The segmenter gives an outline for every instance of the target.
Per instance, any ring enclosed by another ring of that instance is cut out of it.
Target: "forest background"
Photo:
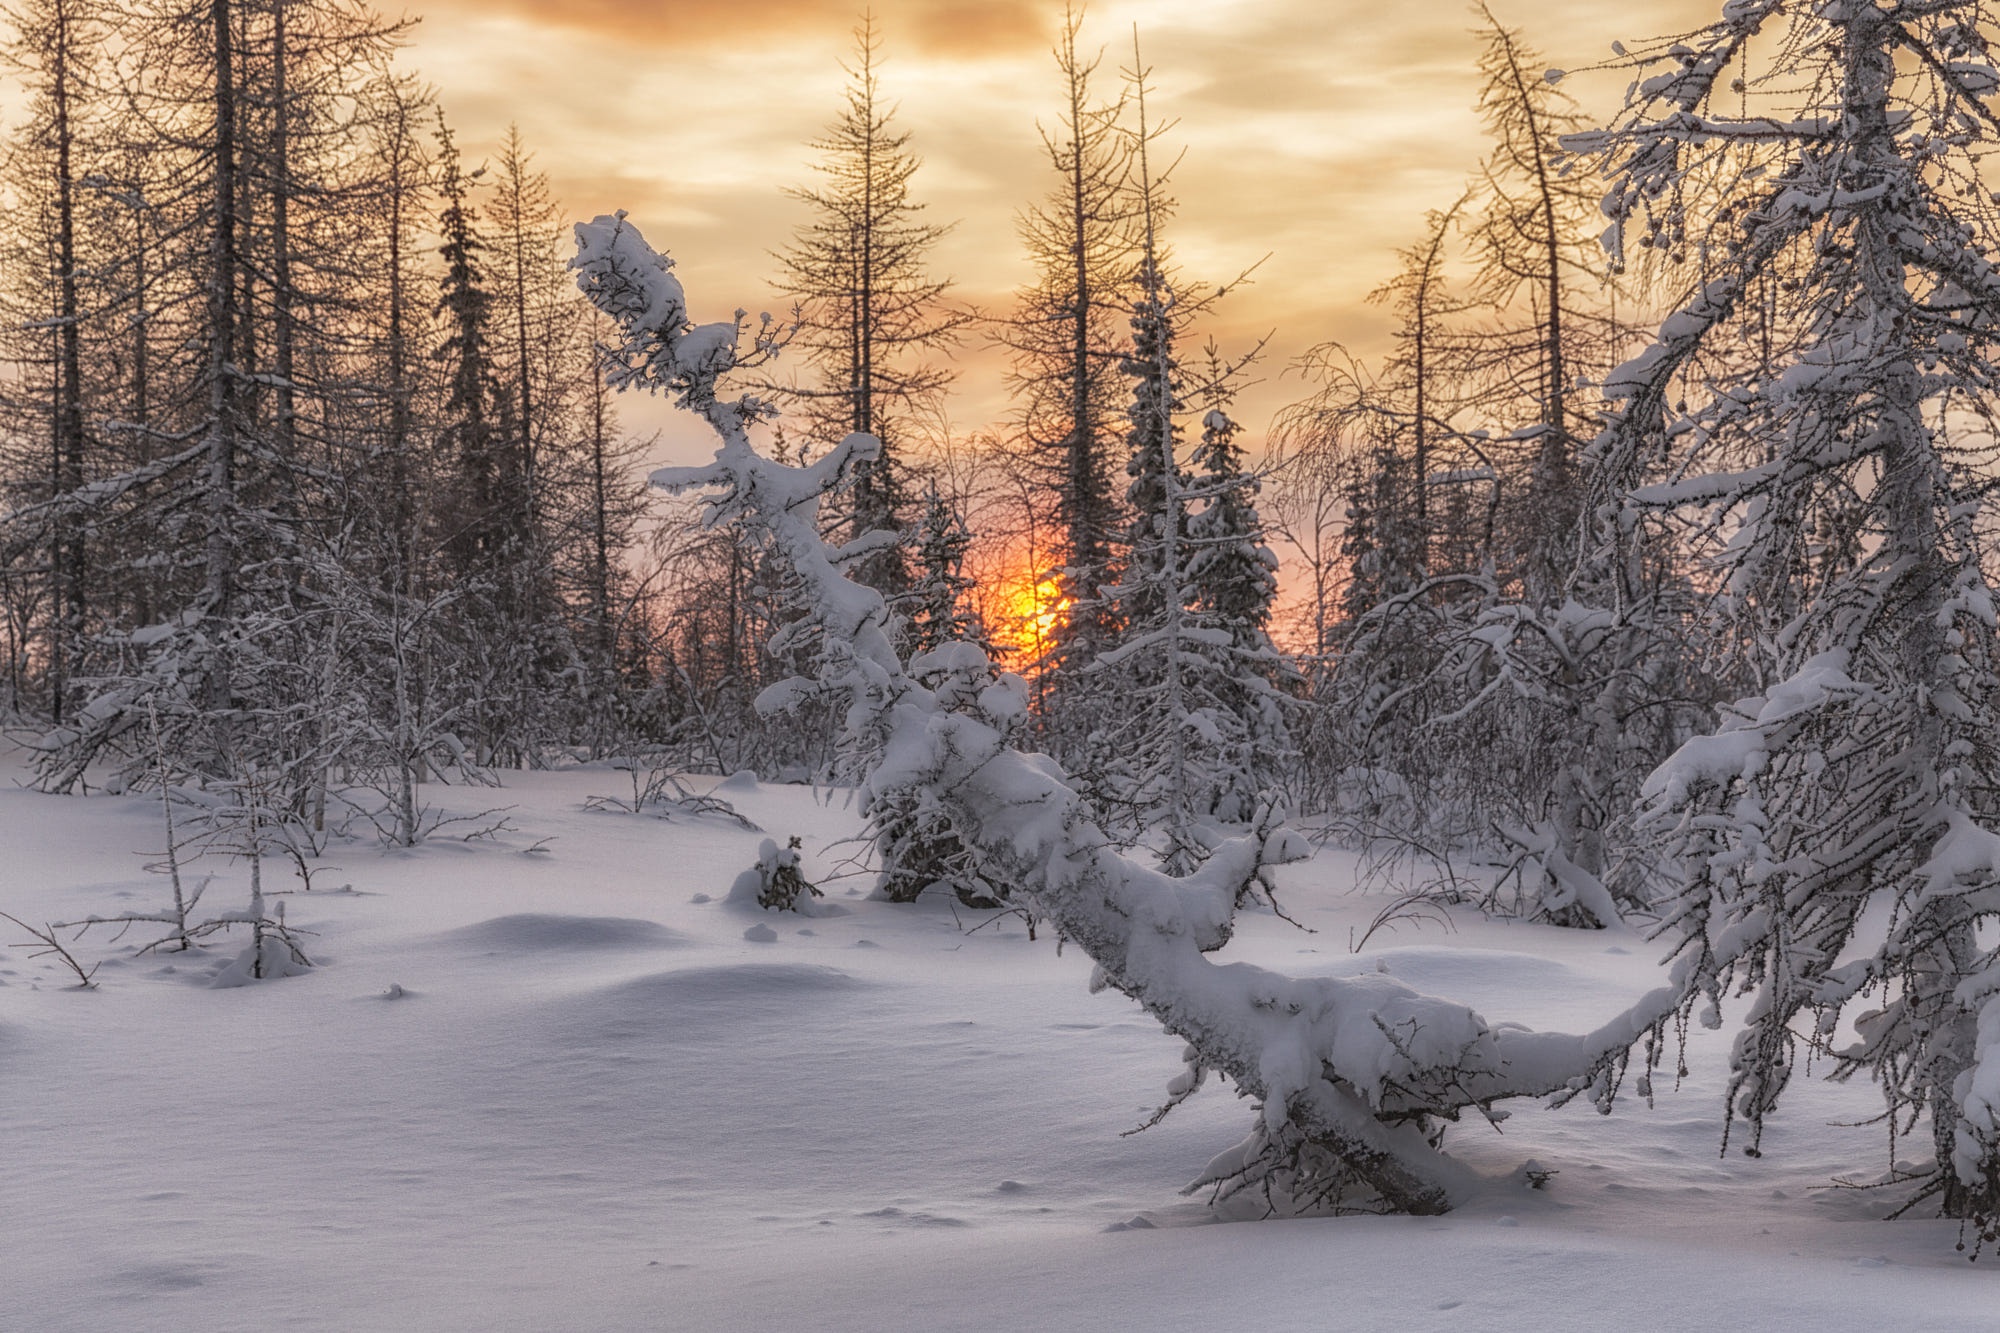
[[[1723,994],[1751,994],[1728,1099],[1754,1150],[1802,1045],[1878,1082],[1903,1133],[1928,1116],[1934,1158],[1888,1175],[1983,1228],[2000,1206],[2000,969],[1980,930],[2000,909],[2000,698],[1987,567],[2000,283],[1989,257],[1999,219],[1982,158],[2000,82],[1981,0],[1730,0],[1715,22],[1567,74],[1484,7],[1474,34],[1475,159],[1365,297],[1390,320],[1375,346],[1320,336],[1294,354],[1219,317],[1267,280],[1256,248],[1208,273],[1258,218],[1183,240],[1195,151],[1189,108],[1169,96],[1137,25],[1106,44],[1071,6],[1053,36],[1054,108],[1035,124],[1043,187],[1004,211],[1028,272],[986,308],[940,264],[957,223],[921,191],[929,168],[888,79],[889,17],[862,18],[767,260],[778,310],[709,321],[623,208],[575,225],[517,125],[476,165],[433,89],[399,63],[413,26],[337,0],[126,7],[43,0],[13,16],[26,119],[7,147],[1,558],[5,686],[46,791],[158,791],[174,889],[171,942],[248,925],[252,978],[306,963],[258,869],[287,858],[308,890],[322,851],[366,831],[406,848],[442,829],[429,784],[501,785],[502,770],[610,763],[635,774],[630,803],[718,813],[676,776],[697,770],[854,784],[881,897],[908,903],[927,890],[1049,921],[1189,1045],[1184,1095],[1216,1070],[1266,1106],[1238,1165],[1215,1179],[1336,1206],[1356,1179],[1389,1207],[1435,1212],[1452,1193],[1436,1124],[1514,1096],[1615,1098],[1638,1047],[1650,1072],[1690,1020],[1717,1026]],[[1638,920],[1677,942],[1672,984],[1590,1034],[1525,1037],[1413,992],[1412,1038],[1380,1017],[1358,1047],[1334,1018],[1375,992],[1326,982],[1274,1025],[1266,984],[1204,961],[1303,846],[1292,818],[1377,855],[1420,902],[1608,930]],[[680,501],[656,503],[612,393],[637,386],[688,409],[722,440],[713,466],[654,473]],[[250,863],[249,908],[195,922],[175,858],[196,844]],[[754,92],[688,82],[622,94],[670,129],[708,130]],[[975,427],[957,418],[963,368],[999,366],[1005,404]],[[708,203],[670,152],[655,237]],[[1609,126],[1574,97],[1614,68],[1638,72]],[[1341,139],[1397,162],[1405,118],[1377,114]],[[1252,449],[1249,392],[1298,383]],[[796,859],[770,845],[764,892],[797,904]],[[1224,56],[1254,69],[1265,37]]]

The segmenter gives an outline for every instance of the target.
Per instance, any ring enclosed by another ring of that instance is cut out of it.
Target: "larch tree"
[[[1614,240],[1698,262],[1692,295],[1605,385],[1619,409],[1592,450],[1607,484],[1599,528],[1605,561],[1624,569],[1644,519],[1671,521],[1698,550],[1757,690],[1726,708],[1716,732],[1687,742],[1645,784],[1642,832],[1675,877],[1661,934],[1676,947],[1679,1016],[1717,1027],[1731,998],[1744,1000],[1727,1095],[1727,1120],[1747,1125],[1747,1153],[1806,1055],[1880,1084],[1892,1138],[1886,1182],[1907,1184],[1951,1216],[1992,1221],[2000,1210],[2000,958],[1990,930],[2000,910],[2000,679],[1993,598],[1975,519],[1987,490],[2000,342],[2000,220],[1981,163],[1997,132],[1996,12],[1985,0],[1835,0],[1809,7],[1736,0],[1708,27],[1641,51],[1627,112],[1611,130],[1570,141],[1609,163]],[[1769,362],[1719,359],[1696,379],[1701,351],[1769,333],[1759,297],[1773,274],[1793,311]],[[1725,152],[1756,158],[1720,210],[1694,209],[1683,187]],[[1932,1149],[1901,1161],[1895,1140],[1917,1132]],[[1727,83],[1756,97],[1732,108]]]
[[[853,431],[873,435],[884,444],[879,456],[856,465],[847,520],[854,534],[877,533],[881,549],[858,555],[863,579],[894,596],[907,590],[911,573],[901,537],[909,525],[908,456],[914,422],[951,381],[951,372],[931,358],[950,349],[972,317],[947,299],[951,283],[930,273],[929,254],[951,227],[923,220],[924,206],[910,191],[922,159],[909,149],[911,133],[894,128],[895,106],[884,99],[878,77],[882,42],[870,13],[857,29],[844,106],[824,137],[813,142],[821,185],[790,191],[812,214],[780,256],[779,289],[794,302],[798,329],[792,344],[811,366],[812,379],[772,386],[808,424],[811,442],[824,449]]]
[[[1549,80],[1539,55],[1481,4],[1480,110],[1492,148],[1475,178],[1469,212],[1477,295],[1494,313],[1462,372],[1481,384],[1482,413],[1524,458],[1507,499],[1500,568],[1535,606],[1559,602],[1574,555],[1581,491],[1576,457],[1579,435],[1589,433],[1588,409],[1577,404],[1580,376],[1602,373],[1615,358],[1619,327],[1605,299],[1607,267],[1595,238],[1601,229],[1596,178],[1561,153],[1560,138],[1589,124],[1558,84]]]
[[[1624,856],[1632,802],[1645,773],[1709,716],[1699,654],[1684,651],[1677,636],[1692,599],[1669,554],[1655,552],[1618,584],[1584,539],[1595,461],[1579,449],[1585,383],[1609,366],[1622,326],[1599,247],[1596,174],[1560,141],[1585,123],[1519,36],[1484,11],[1481,102],[1492,147],[1468,195],[1454,209],[1429,215],[1423,241],[1403,252],[1403,272],[1375,293],[1399,315],[1396,348],[1378,372],[1325,350],[1314,363],[1327,387],[1288,416],[1285,432],[1292,455],[1328,454],[1350,497],[1341,653],[1330,691],[1335,716],[1315,728],[1314,767],[1350,788],[1345,815],[1357,837],[1429,862],[1488,861],[1497,871],[1486,905],[1573,926],[1610,926],[1624,907],[1645,907],[1651,879],[1643,863]],[[1446,237],[1458,217],[1470,235],[1473,284],[1463,297],[1446,284]],[[1303,467],[1312,482],[1330,468]]]
[[[86,0],[43,0],[5,16],[13,32],[3,57],[32,95],[31,109],[6,161],[6,188],[17,225],[9,228],[5,315],[17,362],[39,370],[6,390],[10,417],[30,456],[9,459],[10,471],[25,484],[10,495],[10,508],[43,500],[40,521],[14,525],[0,549],[10,606],[42,605],[40,635],[24,619],[13,627],[9,700],[22,703],[21,673],[36,636],[45,656],[43,696],[51,721],[61,725],[72,702],[71,674],[90,623],[92,580],[85,517],[60,501],[79,492],[87,476],[101,468],[87,437],[85,367],[85,325],[104,298],[95,291],[81,259],[87,181],[104,158],[88,130],[91,117],[102,114],[100,89],[106,16]]]
[[[510,126],[495,162],[493,189],[485,210],[489,226],[503,388],[513,399],[512,413],[519,441],[528,530],[539,547],[560,547],[568,540],[573,511],[589,498],[582,493],[593,486],[591,447],[614,448],[606,433],[611,417],[601,395],[591,336],[600,326],[562,277],[561,218],[545,173],[537,169],[517,126]],[[619,544],[609,534],[617,523],[608,519],[603,525],[610,547]],[[603,500],[607,513],[616,506],[608,491]]]
[[[1446,496],[1462,495],[1469,464],[1467,438],[1452,424],[1463,404],[1468,341],[1460,323],[1470,303],[1453,289],[1448,277],[1449,237],[1460,221],[1464,198],[1448,208],[1427,213],[1422,240],[1398,252],[1403,264],[1395,276],[1369,293],[1369,302],[1389,308],[1395,316],[1394,349],[1384,363],[1383,383],[1350,406],[1378,417],[1373,435],[1381,441],[1378,461],[1408,474],[1402,485],[1389,488],[1403,495],[1409,512],[1391,525],[1409,532],[1396,563],[1419,580],[1438,568],[1474,567],[1487,553],[1482,550],[1469,562],[1445,550],[1453,534],[1448,529]]]
[[[645,686],[619,675],[617,644],[633,608],[620,560],[636,525],[628,450],[592,381],[587,322],[555,272],[553,214],[517,137],[502,158],[496,233],[482,237],[468,174],[446,142],[434,161],[422,141],[431,99],[391,67],[402,28],[351,0],[147,0],[103,20],[86,0],[40,0],[22,9],[11,53],[35,98],[1,181],[15,226],[0,279],[7,328],[0,351],[0,571],[8,705],[49,724],[36,760],[50,789],[135,781],[208,788],[237,825],[312,852],[345,821],[364,817],[399,844],[423,836],[418,785],[429,775],[479,775],[478,755],[528,761],[554,744],[605,745]]]
[[[1090,664],[1112,641],[1117,618],[1102,592],[1117,577],[1117,550],[1125,515],[1112,479],[1121,461],[1129,392],[1121,372],[1128,342],[1131,281],[1139,262],[1139,211],[1133,199],[1131,141],[1123,128],[1126,98],[1098,99],[1091,86],[1103,58],[1080,49],[1083,9],[1068,3],[1054,52],[1062,102],[1054,126],[1040,130],[1046,158],[1057,180],[1044,200],[1021,213],[1017,226],[1035,273],[1034,281],[1018,294],[1017,313],[996,334],[1008,350],[1018,438],[1038,467],[1050,496],[1057,607],[1037,679],[1043,743],[1073,756],[1089,729]]]
[[[1460,321],[1471,305],[1448,281],[1449,240],[1463,207],[1464,201],[1427,213],[1422,240],[1398,251],[1397,275],[1368,293],[1369,302],[1387,307],[1394,318],[1393,349],[1376,370],[1360,362],[1337,343],[1320,344],[1301,356],[1297,369],[1321,385],[1310,397],[1280,413],[1277,442],[1288,469],[1304,484],[1331,484],[1343,493],[1350,512],[1346,535],[1349,570],[1342,601],[1343,619],[1352,622],[1383,599],[1410,590],[1437,568],[1479,569],[1492,535],[1492,503],[1466,505],[1466,495],[1501,485],[1482,457],[1481,442],[1454,422],[1466,402],[1467,335]],[[1485,525],[1457,523],[1467,509],[1484,513]]]
[[[566,594],[573,591],[577,563],[594,557],[573,547],[595,540],[581,528],[594,525],[612,547],[623,545],[612,485],[598,515],[579,512],[593,504],[593,451],[615,451],[592,415],[603,406],[592,373],[594,355],[587,335],[593,322],[563,282],[558,250],[561,227],[546,175],[538,170],[517,126],[510,125],[493,168],[495,180],[484,209],[494,314],[493,358],[500,391],[506,398],[514,488],[516,554],[500,577],[506,582],[503,603],[514,623],[513,694],[523,702],[512,725],[543,742],[570,730],[572,705],[583,701],[561,682],[589,677],[592,700],[583,706],[603,721],[605,673],[583,661],[590,632],[576,624]]]
[[[583,382],[575,388],[582,399],[578,437],[568,460],[556,554],[557,570],[578,626],[572,640],[580,662],[583,737],[594,757],[609,753],[617,744],[645,728],[632,714],[642,705],[627,685],[640,625],[634,620],[636,582],[625,558],[632,550],[648,506],[643,478],[633,474],[640,447],[623,436],[593,351]],[[601,321],[594,317],[581,324],[595,334]]]
[[[377,188],[358,250],[373,278],[362,307],[354,381],[360,401],[343,432],[354,455],[344,476],[342,512],[351,533],[340,563],[349,625],[342,687],[354,695],[372,741],[341,755],[359,780],[379,789],[386,802],[381,835],[393,845],[412,846],[423,836],[419,788],[451,756],[441,720],[452,711],[444,679],[453,666],[446,621],[456,598],[436,544],[430,514],[443,474],[430,444],[437,419],[433,376],[425,374],[426,336],[431,308],[423,238],[436,211],[428,130],[437,111],[428,91],[408,77],[385,72],[370,87],[364,144]]]

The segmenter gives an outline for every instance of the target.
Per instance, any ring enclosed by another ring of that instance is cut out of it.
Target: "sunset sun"
[[[1013,647],[1009,657],[1016,668],[1025,668],[1041,657],[1063,623],[1071,603],[1062,591],[1059,579],[1052,573],[1023,565],[1008,573],[1000,587],[999,623],[995,627],[999,640]]]

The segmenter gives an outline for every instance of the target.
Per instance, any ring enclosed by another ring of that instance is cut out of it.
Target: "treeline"
[[[517,133],[488,164],[469,166],[432,94],[395,65],[401,30],[355,4],[292,0],[127,10],[88,0],[49,0],[19,13],[8,60],[34,98],[4,162],[15,227],[1,280],[9,373],[0,379],[0,601],[8,703],[43,723],[42,780],[58,789],[159,764],[217,779],[253,769],[315,813],[331,788],[378,789],[407,841],[425,779],[647,751],[662,762],[791,777],[829,771],[835,720],[811,708],[774,720],[756,700],[806,661],[783,568],[749,526],[706,527],[694,508],[648,500],[608,401],[596,345],[604,327],[568,282],[566,220]],[[1493,795],[1512,829],[1544,829],[1554,800],[1587,825],[1605,797],[1568,791],[1558,746],[1504,751],[1549,779],[1523,785],[1496,757],[1483,794],[1385,800],[1373,773],[1410,789],[1467,776],[1409,717],[1440,635],[1420,619],[1503,602],[1559,606],[1573,565],[1599,379],[1631,344],[1639,275],[1611,274],[1594,239],[1600,183],[1559,145],[1585,123],[1514,33],[1489,20],[1479,72],[1491,152],[1462,200],[1434,215],[1376,299],[1397,317],[1394,352],[1369,366],[1329,343],[1302,359],[1318,390],[1283,416],[1261,465],[1228,408],[1261,347],[1219,349],[1200,327],[1234,282],[1201,282],[1174,262],[1170,136],[1138,49],[1111,60],[1068,7],[1054,45],[1045,194],[1016,215],[1032,278],[1004,313],[969,308],[931,262],[950,225],[931,220],[915,190],[922,164],[880,84],[882,37],[870,19],[857,28],[846,98],[820,140],[815,180],[792,193],[806,216],[772,273],[791,309],[758,333],[777,456],[816,458],[856,431],[882,442],[826,511],[855,577],[886,594],[915,653],[961,638],[1000,650],[1031,679],[1028,740],[1058,755],[1130,837],[1157,831],[1190,866],[1216,824],[1248,819],[1259,801],[1359,818],[1414,841],[1455,810],[1440,847],[1489,843]],[[983,341],[1006,356],[1011,414],[975,433],[951,425],[952,350]],[[1687,708],[1665,708],[1655,743],[1685,732]],[[1276,549],[1290,559],[1291,606],[1279,607]]]

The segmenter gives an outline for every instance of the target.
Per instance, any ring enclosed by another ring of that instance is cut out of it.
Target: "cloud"
[[[953,56],[988,55],[998,52],[1039,51],[1046,46],[1055,26],[1048,5],[1026,0],[924,0],[902,7],[920,49],[931,54]]]
[[[1188,151],[1173,184],[1181,203],[1169,240],[1191,277],[1216,282],[1271,254],[1254,283],[1223,303],[1209,329],[1231,350],[1275,329],[1261,384],[1238,407],[1254,427],[1303,387],[1280,372],[1307,345],[1337,337],[1367,354],[1384,344],[1388,318],[1361,298],[1389,275],[1429,209],[1450,204],[1484,151],[1477,114],[1476,15],[1455,0],[1091,0],[1083,44],[1107,47],[1096,87],[1112,93],[1137,21],[1156,82],[1156,117],[1179,118],[1168,147]],[[656,243],[672,250],[701,312],[772,308],[773,258],[805,216],[782,189],[810,181],[811,142],[840,109],[851,30],[866,0],[660,0],[635,6],[602,0],[422,0],[429,14],[414,40],[411,63],[437,82],[466,152],[476,159],[516,120],[572,216],[626,207]],[[874,0],[884,42],[882,86],[924,162],[912,185],[934,221],[959,224],[933,254],[935,272],[957,278],[961,296],[999,312],[1029,275],[1013,219],[1054,183],[1035,126],[1054,122],[1060,85],[1048,52],[1063,0]],[[1651,0],[1636,6],[1593,0],[1494,0],[1502,22],[1518,24],[1553,63],[1579,69],[1608,55],[1610,40],[1688,27],[1714,15],[1721,0]],[[985,426],[1007,410],[997,356],[968,347],[953,413],[967,427]],[[1622,76],[1580,76],[1571,84],[1594,113],[1614,111]],[[666,424],[672,415],[631,404],[635,419]]]
[[[660,0],[636,4],[623,0],[496,0],[477,6],[477,12],[505,14],[540,27],[578,30],[660,50],[693,50],[749,44],[768,46],[775,41],[844,51],[852,44],[849,36],[871,0],[857,0],[852,6],[820,0],[762,0],[751,6],[740,0]],[[1047,45],[1059,8],[1043,0],[874,0],[873,10],[887,50],[934,58],[982,58],[1006,51],[1038,51]],[[460,0],[432,10],[475,9]]]

